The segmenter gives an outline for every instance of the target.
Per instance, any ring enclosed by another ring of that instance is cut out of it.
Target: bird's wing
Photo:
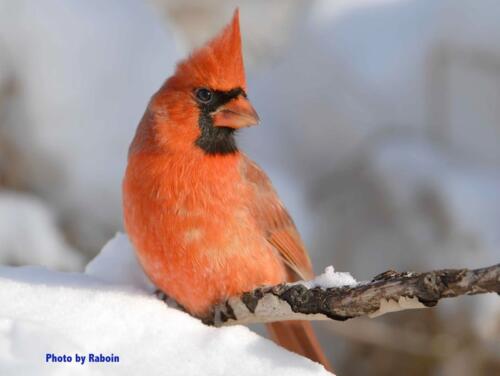
[[[256,164],[244,156],[242,168],[244,177],[251,186],[252,190],[252,198],[249,203],[251,210],[267,239],[279,253],[283,261],[288,267],[289,281],[313,278],[312,266],[307,253],[293,221],[281,202],[268,177]],[[331,370],[331,365],[324,354],[309,322],[303,321],[290,321],[286,322],[278,322],[267,324],[268,331],[275,342],[289,350],[305,356],[324,365],[327,369]]]
[[[291,277],[296,277],[290,279],[309,279],[313,277],[313,272],[310,260],[303,243],[292,219],[280,200],[269,179],[265,173],[252,161],[247,157],[243,155],[242,166],[242,173],[245,180],[250,184],[252,191],[252,198],[249,203],[250,209],[267,240],[275,247],[283,261],[293,272]]]

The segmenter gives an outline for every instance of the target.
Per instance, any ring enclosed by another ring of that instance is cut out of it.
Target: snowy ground
[[[87,267],[85,273],[66,273],[50,271],[40,267],[0,267],[0,375],[21,375],[140,374],[157,375],[324,375],[328,374],[321,366],[287,351],[241,326],[219,329],[208,327],[183,312],[168,307],[152,295],[152,288],[138,266],[125,235],[117,235]],[[119,362],[88,363],[88,354],[107,355],[119,356]],[[71,362],[46,362],[47,354],[57,356],[71,356]],[[75,363],[75,354],[87,356],[84,364]]]

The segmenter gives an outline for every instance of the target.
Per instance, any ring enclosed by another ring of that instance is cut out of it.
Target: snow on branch
[[[214,307],[210,316],[203,319],[205,323],[217,326],[254,323],[260,323],[290,320],[326,320],[330,319],[343,321],[355,317],[364,316],[375,317],[390,312],[435,306],[441,298],[445,298],[494,292],[500,295],[500,264],[474,270],[464,269],[446,269],[421,273],[411,272],[399,273],[391,270],[378,275],[370,281],[346,286],[325,288],[325,283],[319,286],[313,282],[299,282],[259,288],[228,300]],[[320,275],[315,281],[322,280]]]

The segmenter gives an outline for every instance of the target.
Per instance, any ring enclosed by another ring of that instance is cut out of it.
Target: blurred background
[[[182,0],[70,0],[18,1],[0,0],[0,263],[12,265],[37,264],[60,270],[80,271],[116,231],[121,230],[121,183],[128,145],[151,95],[172,72],[176,61],[219,31],[229,20],[236,5],[240,7],[250,97],[262,119],[262,126],[242,132],[240,144],[270,175],[308,245],[317,273],[330,264],[362,281],[388,269],[421,271],[447,267],[478,267],[497,263],[500,258],[500,5],[499,1],[430,0],[212,0],[206,1]],[[317,324],[324,345],[339,375],[500,375],[500,302],[497,296],[477,296],[442,302],[437,309],[393,314],[374,320],[362,319],[341,323]]]

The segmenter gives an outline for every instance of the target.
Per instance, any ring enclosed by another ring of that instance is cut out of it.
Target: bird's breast
[[[251,189],[241,177],[238,157],[231,159],[210,158],[205,161],[163,161],[159,166],[150,164],[147,170],[134,167],[134,161],[129,161],[124,187],[125,225],[134,245],[143,268],[154,283],[193,313],[200,314],[217,301],[231,295],[250,290],[259,285],[278,283],[284,280],[284,268],[252,216],[249,203],[252,198]],[[139,166],[145,166],[143,160]]]

